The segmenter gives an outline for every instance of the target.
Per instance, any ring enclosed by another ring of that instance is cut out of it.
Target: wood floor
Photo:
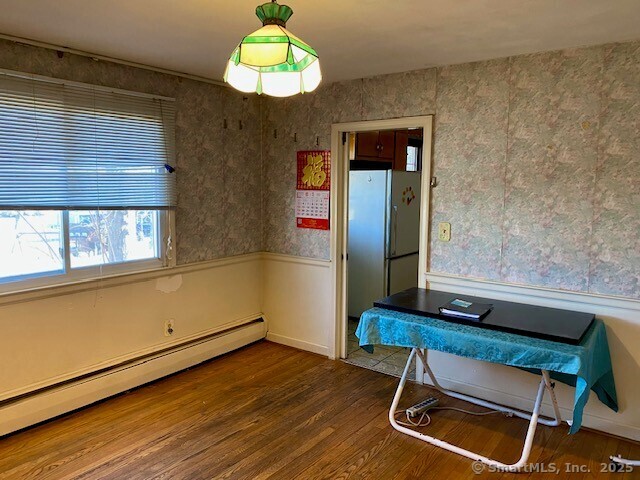
[[[397,379],[379,373],[268,342],[260,342],[194,368],[41,425],[0,439],[0,478],[7,479],[183,479],[415,479],[608,478],[623,479],[640,478],[640,471],[618,474],[599,473],[611,453],[640,458],[640,446],[585,430],[569,437],[566,427],[539,427],[530,461],[549,469],[553,463],[561,473],[504,474],[487,472],[476,476],[471,469],[471,461],[396,432],[388,425],[387,412]],[[500,416],[476,417],[453,411],[438,411],[427,430],[464,447],[507,462],[517,461],[527,421]],[[428,387],[413,385],[407,386],[404,407],[433,393]],[[568,473],[563,470],[567,463],[590,468],[591,473]],[[446,398],[446,404],[471,409],[480,408]]]

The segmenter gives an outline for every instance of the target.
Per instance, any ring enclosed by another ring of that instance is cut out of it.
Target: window
[[[419,171],[419,147],[409,146],[408,145],[407,150],[406,171],[414,172]]]
[[[168,99],[20,74],[0,70],[0,292],[165,266],[169,263],[170,230],[172,210],[175,205],[174,140],[174,101]]]
[[[416,130],[410,130],[408,141],[406,169],[408,171],[422,171],[422,150],[423,146],[422,129],[418,129]]]

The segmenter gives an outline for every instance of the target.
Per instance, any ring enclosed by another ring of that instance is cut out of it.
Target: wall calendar
[[[314,151],[297,151],[297,178],[295,211],[297,227],[325,230],[329,229],[330,178],[330,150],[316,150]]]

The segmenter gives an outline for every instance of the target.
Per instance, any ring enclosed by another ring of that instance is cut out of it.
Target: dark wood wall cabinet
[[[385,168],[391,168],[395,170],[406,170],[406,164],[407,150],[409,134],[406,130],[389,130],[383,131],[360,132],[356,134],[355,145],[355,156],[354,161],[383,162],[387,164]]]
[[[389,149],[393,155],[394,141],[393,137],[388,135],[389,134],[382,135],[382,140],[386,141],[386,145],[383,145],[380,137],[382,132],[376,131],[369,132],[356,133],[356,139],[355,160],[378,160],[387,161],[389,160],[388,155]],[[391,138],[391,145],[389,145],[389,141]],[[386,153],[386,157],[382,156]]]
[[[400,170],[404,171],[407,167],[407,151],[409,139],[409,132],[405,130],[400,131],[395,131],[395,144],[394,153],[393,170]]]

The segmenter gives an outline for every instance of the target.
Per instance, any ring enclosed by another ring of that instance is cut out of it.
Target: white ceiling
[[[437,65],[451,64],[568,47],[640,39],[640,0],[318,0],[314,1],[282,0],[293,8],[294,14],[286,27],[312,45],[319,53],[325,80],[334,81],[417,69]],[[260,0],[0,0],[0,33],[64,46],[89,52],[214,79],[221,79],[227,57],[243,36],[260,27],[254,11]]]

